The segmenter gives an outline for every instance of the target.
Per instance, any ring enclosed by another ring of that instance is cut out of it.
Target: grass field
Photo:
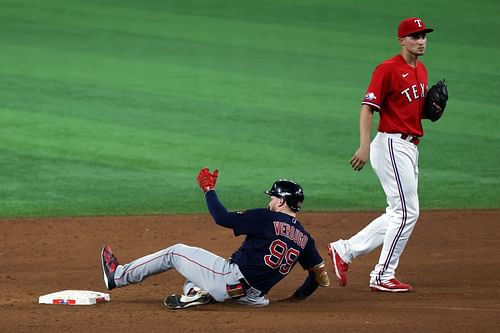
[[[357,174],[347,165],[358,144],[358,119],[360,103],[372,71],[379,62],[400,51],[395,37],[398,22],[406,16],[422,16],[436,31],[429,35],[428,52],[424,58],[431,83],[446,77],[451,97],[444,118],[436,123],[425,122],[426,134],[420,146],[420,195],[422,208],[500,208],[500,153],[499,149],[500,47],[496,41],[500,32],[499,1],[420,1],[415,11],[397,1],[360,1],[350,2],[309,0],[235,1],[134,1],[128,0],[0,1],[0,217],[29,216],[150,214],[205,212],[205,203],[194,179],[200,167],[220,168],[219,195],[230,210],[268,204],[263,192],[279,177],[296,179],[306,191],[305,210],[347,210],[384,209],[385,199],[376,177],[370,167]]]

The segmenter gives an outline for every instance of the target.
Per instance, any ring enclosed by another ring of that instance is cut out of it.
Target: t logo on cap
[[[398,28],[398,37],[401,38],[420,32],[428,33],[434,31],[434,29],[430,28],[426,28],[425,24],[423,20],[417,17],[413,17],[411,18],[407,18],[401,21]]]

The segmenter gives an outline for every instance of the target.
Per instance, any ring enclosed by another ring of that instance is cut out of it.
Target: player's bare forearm
[[[360,171],[364,166],[369,159],[369,155],[371,136],[371,129],[373,121],[373,112],[370,106],[366,105],[362,105],[360,113],[360,146],[354,154],[350,161],[352,168],[356,171]]]

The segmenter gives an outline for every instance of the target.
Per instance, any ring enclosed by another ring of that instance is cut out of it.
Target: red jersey
[[[427,70],[424,64],[419,60],[415,68],[406,63],[402,55],[397,55],[379,64],[375,69],[362,104],[371,106],[374,110],[379,111],[380,117],[378,128],[379,132],[410,134],[408,135],[423,137],[423,130],[421,122],[428,84]]]

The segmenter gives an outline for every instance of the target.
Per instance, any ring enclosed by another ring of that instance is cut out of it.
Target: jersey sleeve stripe
[[[380,110],[380,106],[376,104],[371,102],[364,101],[360,104],[367,105],[368,105],[377,109],[378,110]]]

